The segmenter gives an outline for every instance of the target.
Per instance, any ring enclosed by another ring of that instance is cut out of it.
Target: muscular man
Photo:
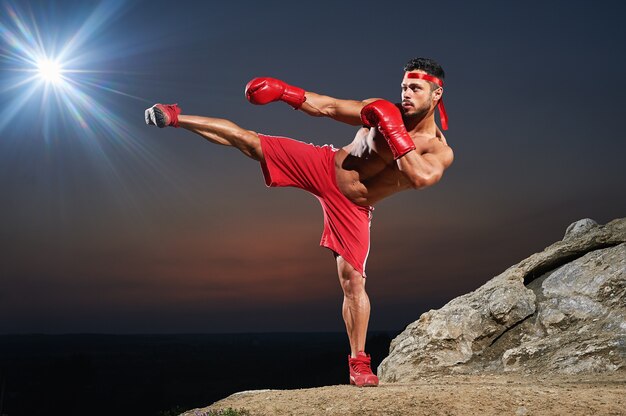
[[[282,137],[273,137],[244,129],[227,120],[181,114],[179,106],[157,104],[146,110],[146,123],[164,127],[168,126],[181,127],[198,134],[213,143],[235,147],[247,156],[260,162],[267,186],[292,186],[307,190],[317,197],[324,211],[324,230],[320,244],[332,250],[335,256],[339,279],[344,295],[342,313],[350,343],[351,353],[348,359],[351,384],[359,386],[378,386],[378,378],[371,371],[370,356],[365,353],[365,343],[370,311],[370,303],[365,288],[365,265],[369,249],[369,230],[373,204],[400,191],[425,188],[439,182],[444,171],[453,162],[453,153],[434,120],[435,107],[439,109],[443,129],[447,129],[447,119],[442,101],[444,70],[432,59],[416,58],[406,63],[401,87],[401,103],[395,105],[382,99],[369,99],[362,101],[342,100],[310,92],[273,78],[255,78],[246,85],[246,97],[252,104],[265,104],[280,100],[312,116],[328,117],[351,125],[362,126],[351,143],[338,150],[329,145],[317,146]]]

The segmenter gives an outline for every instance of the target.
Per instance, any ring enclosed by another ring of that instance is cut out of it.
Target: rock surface
[[[611,372],[626,367],[626,217],[601,226],[587,218],[568,226],[564,239],[531,256],[501,273],[473,292],[454,299],[440,309],[427,312],[392,341],[389,355],[378,368],[378,375],[384,382],[405,382],[417,380],[427,374],[466,374],[492,372],[554,373],[569,374]]]
[[[618,371],[610,374],[573,375],[527,376],[516,373],[493,375],[468,375],[426,376],[419,381],[408,383],[384,383],[376,388],[358,388],[348,385],[292,390],[261,390],[236,393],[205,408],[187,411],[182,416],[212,416],[238,413],[254,416],[381,416],[466,415],[487,416],[529,416],[533,415],[554,416],[624,415],[626,406],[626,371]]]

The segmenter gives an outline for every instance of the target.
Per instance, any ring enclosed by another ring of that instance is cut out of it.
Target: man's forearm
[[[356,126],[361,125],[360,113],[362,108],[373,100],[360,101],[339,99],[307,91],[305,94],[306,100],[299,109],[312,116],[319,117],[328,117],[341,122]]]

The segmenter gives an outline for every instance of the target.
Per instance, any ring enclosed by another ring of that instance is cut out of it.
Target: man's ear
[[[443,87],[440,87],[433,91],[433,101],[437,101],[441,99],[443,92]]]

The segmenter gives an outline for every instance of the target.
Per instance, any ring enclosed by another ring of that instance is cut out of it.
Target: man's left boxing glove
[[[278,79],[265,77],[263,78],[254,78],[247,84],[245,90],[246,98],[253,104],[261,105],[280,100],[286,102],[295,109],[299,109],[306,100],[305,91],[300,88],[292,86]]]
[[[402,116],[398,108],[391,102],[384,100],[377,100],[363,107],[361,111],[361,119],[366,126],[378,128],[388,143],[395,161],[396,160],[412,150],[416,148],[414,143],[407,131],[403,121]]]

